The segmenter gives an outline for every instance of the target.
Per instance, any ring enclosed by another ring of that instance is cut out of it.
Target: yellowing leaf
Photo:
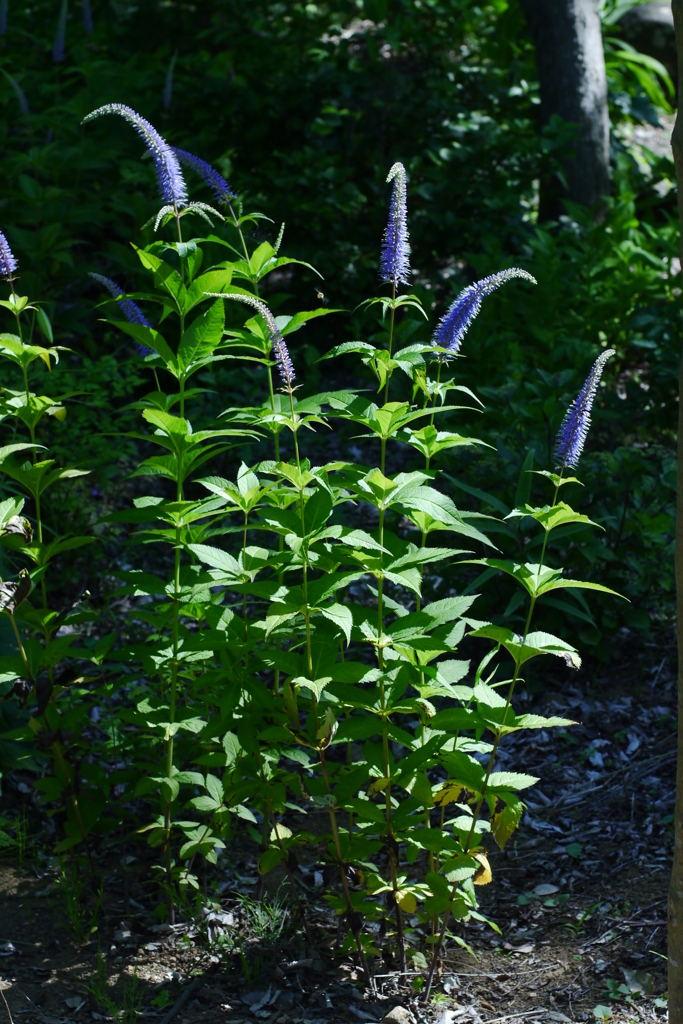
[[[492,880],[492,872],[486,855],[482,850],[474,855],[481,865],[474,875],[473,879],[474,885],[484,885],[489,884]]]
[[[396,901],[401,909],[407,913],[411,914],[415,913],[417,907],[417,903],[414,895],[410,892],[398,890],[396,894]]]
[[[524,804],[516,797],[511,795],[504,800],[499,799],[494,813],[491,819],[491,831],[500,849],[502,849],[519,824],[524,810]]]

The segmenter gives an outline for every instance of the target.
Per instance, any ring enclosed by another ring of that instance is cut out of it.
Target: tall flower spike
[[[3,69],[0,70],[14,92],[18,102],[20,113],[24,116],[28,116],[30,112],[28,101],[21,87],[16,80]],[[1,27],[1,18],[2,10],[0,6],[0,29]],[[3,35],[2,31],[0,31],[0,35]],[[1,5],[2,0],[0,0]]]
[[[53,62],[63,62],[65,55],[65,49],[66,27],[68,11],[68,0],[62,0],[53,47]]]
[[[512,278],[520,278],[536,284],[535,277],[520,268],[511,268],[485,278],[465,288],[455,300],[437,325],[432,338],[432,343],[437,347],[448,350],[450,355],[458,355],[462,341],[470,325],[481,310],[482,300]]]
[[[607,349],[597,358],[580,392],[567,411],[558,432],[554,449],[555,464],[558,469],[576,469],[587,437],[591,422],[591,411],[599,383],[607,360],[616,353],[614,349]]]
[[[163,138],[149,122],[131,108],[123,104],[115,103],[105,105],[88,114],[82,122],[86,123],[105,114],[118,114],[130,123],[142,138],[148,150],[154,159],[159,187],[163,202],[180,210],[187,205],[188,197],[186,185],[176,156],[173,150]]]
[[[18,268],[18,263],[12,252],[4,234],[0,230],[0,277],[8,281],[12,281],[14,273]]]
[[[94,29],[93,24],[91,4],[90,0],[82,0],[82,19],[84,31],[89,35],[92,35]]]
[[[273,351],[283,383],[288,389],[292,388],[295,377],[295,371],[286,344],[275,319],[268,307],[259,299],[248,294],[230,293],[204,293],[213,297],[238,300],[252,306],[262,317],[266,324]]]
[[[231,187],[222,175],[209,163],[187,151],[174,147],[173,151],[181,164],[192,169],[200,176],[213,192],[217,200],[227,202],[237,197],[237,193]]]
[[[177,58],[177,50],[170,61],[166,76],[162,97],[162,101],[164,109],[169,110],[172,102],[174,79],[174,71]]]
[[[134,301],[123,297],[118,304],[124,316],[128,322],[146,327],[152,326]],[[126,294],[122,288],[112,280],[103,275],[92,272],[88,275],[105,287],[114,298],[118,299]],[[154,354],[154,350],[147,346],[135,342],[139,354],[145,356]]]
[[[397,287],[399,283],[409,283],[409,274],[410,270],[409,259],[410,249],[408,241],[406,192],[406,173],[402,163],[396,162],[392,167],[387,177],[387,182],[393,181],[393,186],[389,217],[383,238],[380,265],[380,274],[381,278]]]

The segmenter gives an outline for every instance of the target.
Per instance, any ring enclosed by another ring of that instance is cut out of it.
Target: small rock
[[[127,940],[131,938],[131,932],[127,929],[118,929],[114,934],[114,941],[121,942]]]
[[[16,948],[10,940],[0,943],[0,956],[7,956],[12,955],[16,953]]]
[[[382,1019],[387,1024],[408,1024],[413,1020],[413,1016],[410,1010],[400,1005],[395,1007],[385,1015]]]

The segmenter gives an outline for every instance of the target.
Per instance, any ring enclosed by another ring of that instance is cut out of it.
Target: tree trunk
[[[546,126],[555,115],[577,127],[571,156],[562,164],[567,187],[554,175],[541,183],[540,220],[555,219],[564,211],[562,200],[567,199],[587,207],[601,208],[601,198],[609,193],[610,181],[609,154],[609,124],[605,64],[597,0],[521,0],[521,5],[535,45],[541,97],[541,123]]]
[[[683,359],[679,376],[679,399],[677,445],[678,453],[675,573],[677,609],[678,683],[678,752],[676,800],[674,818],[675,842],[668,908],[668,972],[669,1018],[670,1024],[683,1024]],[[682,230],[681,257],[683,261],[683,115],[679,107],[672,137],[672,147],[676,171],[678,206]],[[678,59],[678,95],[682,97],[681,86],[683,79],[683,0],[672,0]]]

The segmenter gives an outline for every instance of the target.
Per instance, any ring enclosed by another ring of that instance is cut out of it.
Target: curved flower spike
[[[448,350],[449,355],[457,355],[464,337],[471,323],[481,310],[482,300],[512,278],[521,278],[535,284],[536,280],[530,273],[518,268],[511,268],[485,278],[465,288],[455,300],[439,322],[432,337],[433,344],[437,347]]]
[[[150,328],[152,326],[134,301],[124,297],[118,304],[128,322]],[[88,275],[105,287],[113,297],[118,299],[126,294],[122,288],[111,279],[97,273],[92,272]],[[136,347],[141,356],[146,356],[155,354],[153,350],[147,346],[136,343]]]
[[[172,148],[148,121],[128,106],[118,103],[105,105],[88,114],[81,123],[86,123],[105,114],[118,114],[130,123],[142,138],[155,163],[158,184],[163,201],[176,209],[182,209],[187,205],[188,195],[186,186],[178,160]]]
[[[65,57],[65,51],[66,31],[68,11],[68,0],[62,0],[53,46],[53,61],[58,63],[63,61]]]
[[[587,437],[591,422],[591,410],[604,367],[608,359],[615,354],[615,349],[607,349],[597,358],[580,392],[567,411],[558,432],[554,449],[555,464],[558,469],[576,469]]]
[[[14,273],[18,268],[18,263],[12,252],[4,234],[0,230],[0,277],[8,281],[12,281]]]
[[[222,175],[209,163],[185,150],[173,146],[173,151],[181,164],[191,168],[200,176],[213,192],[217,200],[227,202],[237,197],[237,193],[231,187]]]
[[[234,299],[252,306],[262,317],[266,325],[279,371],[284,385],[291,390],[295,377],[295,371],[285,342],[275,319],[272,313],[263,301],[247,294],[235,293],[205,293],[205,295],[218,298]]]
[[[383,238],[380,265],[380,275],[383,280],[392,283],[395,288],[401,283],[409,283],[410,266],[409,261],[410,248],[408,241],[406,191],[406,173],[402,163],[396,162],[392,167],[386,180],[394,182],[393,186],[389,217]]]

